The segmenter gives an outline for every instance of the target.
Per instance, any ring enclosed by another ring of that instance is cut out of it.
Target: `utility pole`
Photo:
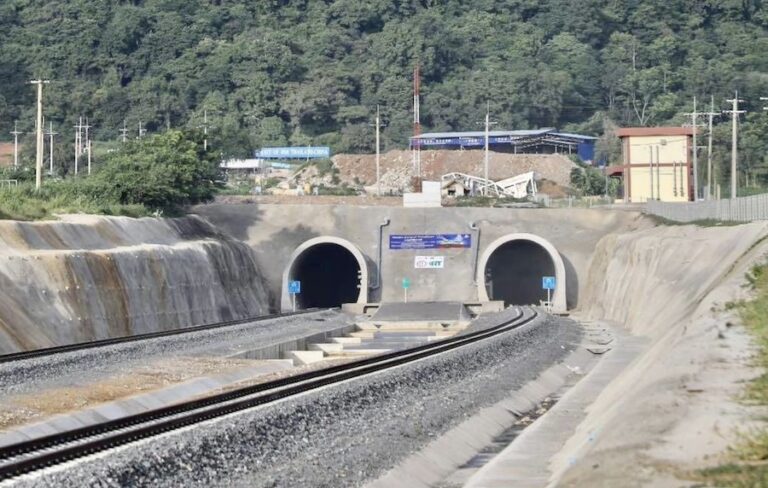
[[[121,131],[122,137],[122,143],[126,143],[128,130],[127,127],[126,122],[124,119],[124,124],[122,129],[119,130],[120,133]]]
[[[738,149],[738,116],[747,112],[744,110],[739,110],[739,103],[743,103],[745,101],[738,99],[738,91],[735,92],[735,98],[727,101],[732,104],[732,110],[724,112],[732,116],[732,144],[731,167],[731,199],[735,199],[737,196],[737,171]]]
[[[711,96],[710,112],[701,115],[708,115],[708,130],[707,163],[707,198],[712,200],[712,195],[714,190],[713,186],[713,169],[712,164],[713,142],[713,121],[714,117],[720,115],[714,111],[714,96]]]
[[[207,114],[207,110],[204,110],[204,126],[203,124],[204,132],[204,151],[207,151],[208,145],[208,141],[207,137],[208,135]]]
[[[47,80],[38,79],[30,81],[31,84],[37,85],[37,108],[36,131],[37,142],[36,163],[36,190],[40,191],[42,184],[43,147],[44,144],[43,133],[43,116],[42,103],[43,85],[51,82]]]
[[[87,170],[89,176],[91,173],[91,142],[89,134],[89,129],[93,126],[89,126],[87,116],[86,119],[86,123],[84,127],[85,131],[85,151],[87,151]]]
[[[484,174],[485,184],[483,188],[483,195],[487,196],[488,191],[489,171],[489,149],[490,127],[492,124],[490,120],[490,103],[488,100],[487,105],[487,110],[485,120],[485,129],[484,160]]]
[[[14,129],[11,133],[14,137],[14,169],[18,169],[18,136],[24,133],[20,131],[18,131],[17,125],[17,120],[14,123]]]
[[[418,63],[414,68],[413,81],[414,94],[413,97],[413,131],[414,135],[412,152],[413,168],[415,174],[414,191],[421,191],[421,168],[420,151],[421,141],[418,137],[421,135],[420,112],[420,67]]]
[[[75,136],[75,151],[74,172],[77,176],[79,172],[79,158],[82,153],[82,130],[84,127],[82,117],[79,117],[78,124],[74,128],[76,129]]]
[[[693,112],[686,114],[692,118],[693,138],[693,146],[692,157],[693,161],[694,197],[694,201],[698,201],[699,197],[698,161],[698,147],[697,143],[698,121],[699,114],[697,111],[697,100],[695,95],[693,98]]]
[[[147,130],[143,128],[143,125],[141,121],[139,121],[138,128],[138,138],[140,139],[145,135],[146,131]]]
[[[49,146],[50,154],[49,153],[50,162],[49,175],[53,177],[54,167],[54,136],[59,134],[54,132],[52,122],[49,122],[49,131],[45,134],[49,136]]]
[[[381,197],[380,169],[380,131],[381,127],[380,114],[380,108],[377,104],[376,121],[376,172],[377,192],[377,196]]]

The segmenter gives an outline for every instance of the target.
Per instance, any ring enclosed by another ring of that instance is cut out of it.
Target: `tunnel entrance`
[[[301,282],[301,292],[296,298],[297,309],[338,307],[345,303],[356,303],[360,295],[361,268],[356,256],[342,245],[327,242],[313,245],[304,250],[296,257],[291,266],[289,280],[297,280]]]
[[[547,299],[547,291],[542,289],[542,276],[555,276],[555,267],[549,254],[543,247],[531,241],[523,240],[516,240],[505,243],[495,250],[488,260],[485,270],[488,295],[491,300],[503,300],[506,305],[521,305],[538,304]]]

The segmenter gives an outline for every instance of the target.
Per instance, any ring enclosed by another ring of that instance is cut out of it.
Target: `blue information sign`
[[[263,148],[254,152],[255,158],[270,159],[321,159],[330,157],[330,147],[319,147],[307,146],[305,147],[279,147]]]
[[[293,295],[300,294],[301,292],[301,282],[299,281],[290,281],[288,286],[288,290],[289,294]]]
[[[471,248],[471,234],[437,234],[435,235],[389,235],[389,249],[394,250],[423,249]]]
[[[542,277],[542,288],[546,290],[554,290],[556,286],[556,278],[552,276],[544,276],[546,277]]]

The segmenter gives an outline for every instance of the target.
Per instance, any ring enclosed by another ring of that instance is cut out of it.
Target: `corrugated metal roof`
[[[590,140],[595,140],[598,138],[596,137],[577,134],[571,133],[570,133],[559,132],[551,134],[553,135],[571,138],[577,139]]]
[[[545,135],[583,140],[587,141],[596,140],[596,137],[570,133],[561,132],[557,132],[552,128],[543,128],[545,129],[525,130],[503,130],[489,131],[489,137],[533,137]],[[439,139],[462,138],[485,138],[485,131],[465,131],[463,132],[443,132],[425,133],[417,137],[411,137],[411,139]]]
[[[485,131],[468,131],[466,132],[441,132],[421,134],[418,138],[423,139],[462,138],[468,138],[485,137]],[[489,137],[527,137],[547,134],[553,132],[554,129],[549,128],[548,129],[524,130],[489,131]],[[417,137],[411,137],[412,140]]]

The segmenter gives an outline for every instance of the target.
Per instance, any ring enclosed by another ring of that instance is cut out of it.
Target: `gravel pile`
[[[353,322],[353,317],[334,311],[324,311],[292,317],[283,317],[263,321],[246,323],[220,329],[208,330],[108,346],[8,363],[0,363],[0,390],[6,400],[10,395],[37,392],[45,388],[81,385],[120,373],[134,366],[144,365],[153,360],[185,356],[208,355],[221,355],[228,350],[235,350],[242,346],[264,346],[283,342],[313,333],[336,329]]]
[[[359,486],[382,475],[401,461],[482,408],[498,402],[568,354],[580,339],[581,330],[570,321],[551,317],[543,317],[520,329],[390,371],[328,387],[279,404],[241,413],[117,450],[112,454],[74,463],[54,471],[17,482],[18,486],[154,486],[345,487]],[[512,317],[511,310],[494,315],[497,320]],[[490,325],[491,317],[485,317],[485,326]]]

